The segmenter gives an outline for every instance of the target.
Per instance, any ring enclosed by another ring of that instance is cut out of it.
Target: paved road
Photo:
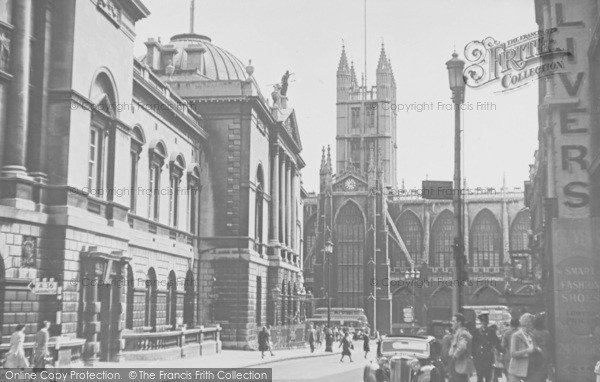
[[[330,382],[345,382],[362,381],[363,368],[367,361],[373,358],[371,354],[366,361],[364,355],[361,351],[354,351],[353,361],[351,364],[346,356],[344,363],[340,363],[340,355],[285,361],[261,366],[273,369],[273,382],[296,382],[307,381]]]

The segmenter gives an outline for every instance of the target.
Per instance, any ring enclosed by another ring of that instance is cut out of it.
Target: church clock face
[[[356,188],[357,185],[355,180],[351,178],[348,178],[344,183],[344,188],[349,191],[353,191],[357,189]]]

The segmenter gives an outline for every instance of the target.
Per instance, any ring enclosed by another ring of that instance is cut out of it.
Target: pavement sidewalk
[[[341,349],[333,347],[334,352],[330,353],[324,351],[325,347],[323,345],[320,349],[316,349],[314,353],[311,353],[309,348],[304,348],[284,350],[273,350],[274,355],[272,357],[267,351],[263,360],[259,351],[225,350],[218,354],[170,360],[138,361],[125,362],[121,363],[105,362],[98,363],[93,367],[100,368],[189,368],[233,368],[256,367],[267,367],[271,364],[288,360],[297,359],[332,356],[341,354]]]

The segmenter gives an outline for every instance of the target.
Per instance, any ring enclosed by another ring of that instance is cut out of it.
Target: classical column
[[[5,139],[2,175],[11,177],[26,176],[26,154],[29,108],[31,53],[32,1],[28,0],[13,1],[13,22],[14,28],[12,32],[11,45],[10,72],[13,77],[10,83],[7,99],[9,103]]]
[[[90,366],[95,364],[99,360],[100,344],[98,337],[101,325],[99,315],[101,309],[107,307],[102,307],[99,302],[98,287],[101,275],[103,274],[103,270],[100,264],[90,259],[86,259],[87,279],[91,280],[90,285],[82,286],[85,290],[84,295],[84,311],[87,317],[84,323],[84,331],[87,342],[84,347],[84,364]]]
[[[125,326],[125,322],[123,320],[123,313],[125,310],[126,303],[121,302],[124,292],[124,286],[127,279],[126,263],[118,262],[115,265],[116,273],[115,278],[117,282],[113,284],[112,289],[111,318],[111,324],[112,328],[110,341],[111,351],[110,362],[122,362],[124,359],[122,352],[124,345],[124,341],[122,338],[122,330]]]
[[[44,1],[39,12],[35,14],[36,19],[34,26],[34,33],[39,44],[38,48],[32,52],[34,65],[39,65],[39,70],[34,72],[34,77],[31,79],[34,89],[32,96],[32,102],[35,106],[31,112],[31,128],[29,131],[27,155],[27,167],[30,176],[39,182],[44,182],[47,180],[46,141],[48,98],[48,85],[50,77],[51,51],[50,52],[51,40],[51,23],[52,7],[50,1]]]
[[[277,145],[273,145],[273,153],[271,165],[271,233],[270,237],[271,241],[271,244],[275,244],[279,242],[279,148]]]
[[[286,168],[286,157],[284,152],[281,153],[279,174],[280,184],[280,224],[280,230],[279,237],[280,241],[285,247],[286,243],[286,234],[285,236],[286,228],[286,222],[285,197],[286,193],[285,192],[286,184],[285,180]]]
[[[292,223],[293,225],[292,216],[291,193],[292,192],[291,179],[291,174],[293,163],[289,157],[286,166],[286,242],[288,247],[292,252],[293,246],[291,239]]]
[[[297,222],[296,207],[297,199],[296,201],[297,179],[297,174],[298,170],[295,164],[292,164],[291,171],[291,188],[290,192],[291,208],[291,245],[295,253],[298,254],[298,247],[297,243],[298,241],[296,237],[297,231]]]

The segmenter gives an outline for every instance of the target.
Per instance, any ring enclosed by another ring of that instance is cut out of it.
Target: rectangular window
[[[193,235],[197,235],[196,220],[197,220],[198,198],[198,189],[191,185],[188,189],[189,193],[190,207],[190,231]]]
[[[102,164],[103,160],[102,149],[103,151],[102,136],[102,131],[96,127],[92,127],[90,131],[89,156],[88,161],[88,187],[91,193],[95,195],[103,195],[101,188]]]
[[[257,277],[256,292],[256,322],[257,326],[261,326],[262,324],[262,279],[261,277]]]
[[[149,210],[149,215],[148,215],[150,219],[159,220],[159,198],[160,176],[160,168],[157,164],[153,164],[150,169],[150,182],[149,187],[150,191]]]
[[[353,131],[361,129],[360,128],[360,108],[358,107],[354,107],[352,108],[351,109],[351,123],[352,129]]]
[[[355,139],[351,141],[351,161],[354,166],[358,167],[360,163],[360,159],[361,154],[360,147],[360,140],[356,139]]]
[[[375,128],[376,124],[377,105],[376,103],[366,104],[366,109],[368,124],[369,128],[371,129]]]
[[[172,176],[170,183],[170,191],[169,189],[170,200],[169,207],[170,225],[177,227],[178,223],[178,211],[179,189],[179,178],[176,176]]]
[[[131,164],[130,175],[131,179],[130,188],[131,186],[130,195],[130,212],[135,214],[136,208],[136,193],[137,183],[138,161],[138,155],[136,151],[131,151]]]

